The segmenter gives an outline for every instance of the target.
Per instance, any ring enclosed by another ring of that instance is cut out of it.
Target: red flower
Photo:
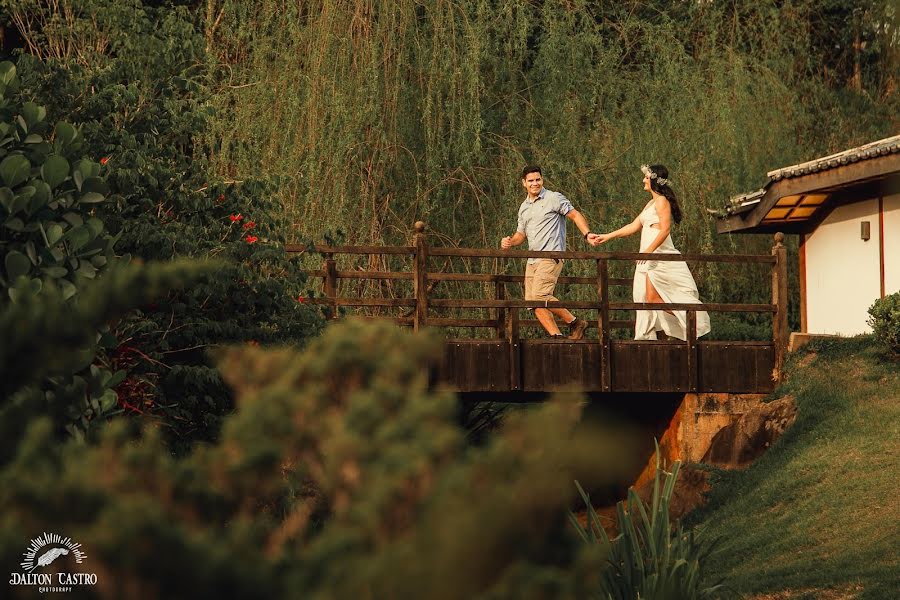
[[[248,221],[243,224],[243,228],[246,229],[251,229],[255,227],[257,224],[253,221]]]
[[[259,237],[255,236],[249,235],[245,237],[245,240],[247,244],[253,244],[257,242]]]
[[[243,215],[239,214],[233,214],[229,216],[229,218],[232,223],[238,222],[244,219]]]
[[[99,162],[101,165],[105,165],[108,163],[109,159],[109,157],[104,157],[100,159]]]
[[[224,194],[220,194],[217,198],[215,202],[220,203],[224,202],[225,198]]]
[[[302,304],[307,302],[306,301],[307,299],[303,296],[301,295],[297,297],[297,302]]]

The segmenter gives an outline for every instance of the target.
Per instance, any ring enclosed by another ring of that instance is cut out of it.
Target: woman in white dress
[[[670,233],[673,220],[677,225],[681,220],[681,211],[669,180],[667,169],[661,165],[643,165],[641,169],[644,175],[643,182],[644,189],[651,194],[651,200],[633,222],[613,232],[605,234],[593,234],[588,238],[591,245],[596,246],[613,239],[641,232],[640,253],[679,254],[672,241]],[[638,261],[635,273],[633,287],[633,300],[637,303],[701,303],[695,282],[686,263],[681,261],[652,261]],[[687,337],[687,312],[666,310],[637,310],[635,333],[635,340],[656,340],[658,330],[670,336],[684,341]],[[710,332],[710,320],[707,312],[699,310],[696,314],[697,338]]]

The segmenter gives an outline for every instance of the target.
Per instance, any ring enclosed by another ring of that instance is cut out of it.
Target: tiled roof
[[[824,157],[768,172],[767,175],[771,181],[778,181],[783,179],[801,176],[876,157],[900,152],[900,135],[891,137]]]
[[[805,162],[771,171],[767,173],[768,180],[763,188],[755,191],[735,196],[729,199],[726,205],[724,214],[733,214],[745,212],[752,209],[762,198],[767,187],[773,183],[782,180],[823,171],[845,165],[889,154],[900,153],[900,134],[837,153]],[[713,214],[723,214],[717,211]]]

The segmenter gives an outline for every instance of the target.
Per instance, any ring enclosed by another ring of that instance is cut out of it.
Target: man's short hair
[[[522,175],[522,179],[526,178],[528,174],[537,172],[542,178],[542,171],[540,166],[534,165],[530,165],[523,168]]]

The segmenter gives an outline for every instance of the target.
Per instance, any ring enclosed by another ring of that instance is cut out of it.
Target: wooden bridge
[[[459,392],[539,392],[576,389],[586,392],[700,392],[769,393],[780,375],[787,344],[787,268],[783,234],[777,233],[771,255],[676,255],[583,251],[543,252],[442,247],[428,247],[423,222],[416,222],[413,246],[313,246],[324,258],[323,268],[306,272],[322,280],[322,296],[307,302],[326,305],[328,318],[338,318],[340,306],[371,312],[386,307],[406,311],[390,318],[417,331],[426,327],[479,332],[465,337],[447,337],[442,363],[436,367],[435,381]],[[772,304],[657,304],[610,301],[611,286],[632,286],[632,278],[610,278],[610,263],[638,260],[768,264],[772,294]],[[590,323],[598,338],[575,341],[523,336],[523,329],[541,327],[536,319],[520,319],[520,309],[544,307],[545,303],[511,298],[510,287],[523,285],[523,274],[446,271],[453,260],[492,259],[505,270],[507,259],[552,258],[596,263],[594,277],[560,277],[559,284],[589,285],[597,291],[595,300],[551,302],[545,306],[596,310],[597,318]],[[772,315],[773,339],[756,341],[708,341],[696,339],[696,311],[762,313]],[[687,312],[688,340],[639,341],[613,338],[612,330],[633,328],[634,321],[610,319],[613,311],[659,310],[663,308]],[[441,298],[437,292],[440,282],[464,282],[491,293],[485,298]],[[461,318],[440,316],[450,310],[489,310],[489,318]],[[409,271],[382,270],[387,260],[404,258],[410,265]],[[412,281],[412,296],[396,297],[396,281]],[[338,259],[357,258],[354,269],[338,270]],[[443,269],[429,271],[429,263],[444,258]],[[308,247],[288,246],[287,252],[308,253]],[[350,292],[356,280],[357,294],[341,297],[340,292]],[[367,282],[377,282],[380,291],[374,294]],[[365,257],[365,265],[358,265],[359,257]]]

